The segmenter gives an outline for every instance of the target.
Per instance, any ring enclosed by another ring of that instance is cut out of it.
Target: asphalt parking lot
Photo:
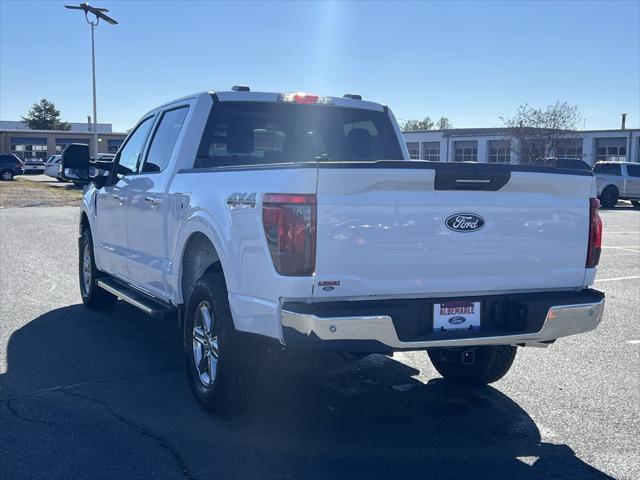
[[[376,355],[350,363],[331,355],[274,354],[263,365],[260,388],[252,410],[235,418],[218,418],[204,412],[191,396],[184,372],[179,337],[173,324],[156,323],[121,301],[110,313],[95,313],[82,308],[77,285],[77,207],[0,209],[0,478],[129,478],[297,478],[565,478],[569,479],[640,478],[640,229],[640,209],[626,207],[601,212],[605,223],[604,248],[596,287],[607,292],[606,315],[599,329],[581,336],[562,339],[547,349],[520,349],[511,373],[490,387],[470,391],[448,385],[440,379],[423,352],[403,353],[390,358]]]

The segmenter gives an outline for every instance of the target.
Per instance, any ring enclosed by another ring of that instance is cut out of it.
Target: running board
[[[116,296],[120,299],[141,310],[155,319],[163,319],[177,314],[177,309],[160,301],[142,293],[130,287],[119,281],[112,278],[104,278],[97,281],[99,287]]]

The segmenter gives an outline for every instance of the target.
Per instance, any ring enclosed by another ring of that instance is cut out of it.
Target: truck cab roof
[[[208,96],[213,98],[219,102],[271,102],[276,103],[286,101],[293,103],[308,104],[316,103],[320,106],[331,106],[357,108],[378,111],[384,111],[386,106],[376,102],[362,100],[360,96],[355,94],[346,94],[342,97],[318,95],[304,92],[264,92],[245,90],[233,90],[237,87],[233,87],[229,90],[212,90],[204,92],[200,92],[182,97],[163,104],[148,112],[150,114],[158,110],[186,100],[197,99]],[[321,99],[317,102],[312,102],[308,100],[312,98]]]

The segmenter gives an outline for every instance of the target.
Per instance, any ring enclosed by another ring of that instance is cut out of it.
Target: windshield
[[[223,102],[213,105],[196,158],[195,168],[206,168],[219,166],[316,161],[354,161],[403,160],[402,153],[393,125],[387,112],[344,107],[257,102]]]

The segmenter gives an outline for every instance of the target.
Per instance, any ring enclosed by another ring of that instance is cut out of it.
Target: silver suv
[[[640,164],[631,162],[597,162],[593,170],[593,173],[597,180],[598,196],[603,207],[609,208],[614,207],[619,199],[630,200],[636,207],[640,206]]]

